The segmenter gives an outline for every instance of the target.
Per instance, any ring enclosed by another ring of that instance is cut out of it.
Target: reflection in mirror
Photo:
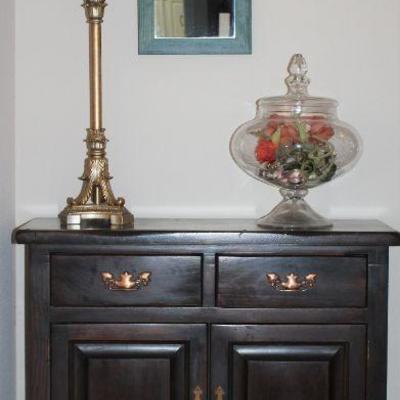
[[[203,37],[233,37],[235,32],[234,25],[234,0],[154,0],[155,38],[180,38]]]

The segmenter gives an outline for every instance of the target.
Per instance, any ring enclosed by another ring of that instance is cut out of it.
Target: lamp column
[[[126,225],[133,224],[134,217],[124,206],[125,202],[124,198],[116,198],[113,193],[110,182],[112,178],[109,173],[108,159],[106,157],[106,147],[107,141],[102,119],[102,26],[105,9],[107,5],[105,0],[85,0],[83,5],[89,27],[89,64],[90,98],[90,127],[87,131],[86,143],[87,149],[87,157],[85,161],[83,175],[79,178],[83,181],[81,191],[77,197],[67,199],[67,207],[60,213],[59,218],[63,224],[74,225],[86,224],[92,222],[105,222],[111,225]]]

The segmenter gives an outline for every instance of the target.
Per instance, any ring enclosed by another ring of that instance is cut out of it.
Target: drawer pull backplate
[[[318,275],[313,273],[308,275],[302,280],[297,274],[291,273],[287,275],[285,280],[282,280],[278,274],[274,273],[267,273],[267,281],[275,290],[287,292],[291,292],[306,291],[315,287],[317,282]]]
[[[112,273],[108,272],[102,272],[101,276],[106,288],[110,290],[114,290],[133,291],[141,289],[149,285],[151,281],[152,272],[140,272],[136,279],[134,274],[126,272],[121,273],[117,280]]]

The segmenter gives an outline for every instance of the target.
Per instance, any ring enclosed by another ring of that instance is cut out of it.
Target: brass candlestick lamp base
[[[104,0],[85,0],[83,5],[89,27],[90,75],[90,127],[87,131],[86,143],[87,147],[87,157],[85,161],[84,172],[81,178],[83,182],[80,194],[75,198],[68,198],[66,207],[59,215],[62,224],[73,225],[107,224],[116,226],[133,224],[135,218],[124,206],[125,200],[114,196],[110,183],[111,177],[109,173],[108,160],[106,156],[106,143],[105,130],[102,126],[102,85],[101,62],[101,25],[103,21],[104,11],[107,5]]]
[[[126,225],[133,224],[134,220],[133,215],[124,207],[125,201],[123,198],[116,198],[113,193],[110,182],[112,178],[109,173],[108,160],[105,156],[105,149],[107,140],[104,133],[104,129],[97,131],[88,129],[86,142],[88,151],[87,153],[88,157],[85,161],[84,172],[81,178],[83,182],[81,191],[77,198],[67,198],[67,207],[58,215],[62,223],[69,225],[103,221],[107,221],[112,225]]]

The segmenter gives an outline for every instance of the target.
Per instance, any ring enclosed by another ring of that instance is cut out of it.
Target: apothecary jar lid
[[[308,67],[305,58],[300,54],[295,54],[290,61],[288,69],[289,75],[285,81],[288,88],[287,94],[283,96],[264,97],[257,100],[257,111],[259,116],[276,113],[289,113],[293,115],[298,114],[317,114],[336,115],[338,103],[336,100],[329,98],[309,96],[308,89],[311,80],[307,77]]]

